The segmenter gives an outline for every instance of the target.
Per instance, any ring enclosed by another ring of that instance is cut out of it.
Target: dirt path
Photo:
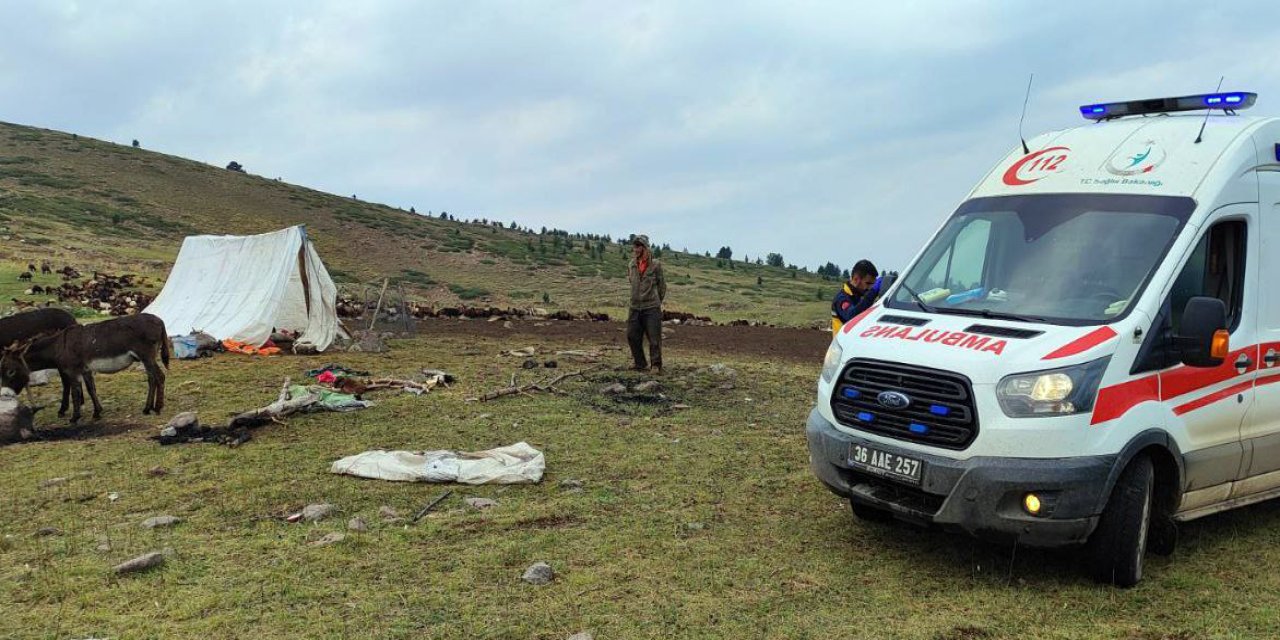
[[[674,325],[665,327],[668,334],[663,343],[664,349],[685,350],[772,360],[820,363],[830,340],[830,333],[821,330],[788,328]],[[543,322],[511,321],[511,328],[506,328],[502,321],[427,319],[418,324],[418,333],[424,336],[436,333],[501,339],[506,338],[515,343],[542,338],[556,340],[579,340],[596,343],[611,343],[625,346],[625,324],[616,322],[554,321]]]

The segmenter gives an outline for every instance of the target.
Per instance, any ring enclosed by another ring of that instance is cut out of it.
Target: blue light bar
[[[863,422],[871,422],[874,417],[871,413],[865,412],[859,412],[856,417],[859,420]]]
[[[1280,143],[1275,144],[1275,156],[1277,161],[1280,162]]]
[[[843,393],[844,397],[851,399],[855,399],[860,396],[860,392],[855,389],[849,388],[845,388],[842,393]]]
[[[1090,120],[1103,120],[1125,116],[1211,109],[1221,109],[1225,111],[1235,111],[1251,107],[1256,103],[1257,94],[1248,92],[1226,92],[1178,97],[1160,98],[1088,105],[1081,106],[1080,111],[1083,117]]]
[[[931,405],[930,410],[931,414],[942,416],[947,416],[951,410],[948,407],[940,405]]]
[[[914,433],[921,434],[927,433],[930,429],[925,425],[917,423],[911,423],[909,426],[909,430]]]

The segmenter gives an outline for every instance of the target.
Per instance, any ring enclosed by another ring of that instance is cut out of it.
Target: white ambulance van
[[[1017,544],[1046,547],[1083,545],[1092,576],[1125,587],[1141,580],[1145,552],[1172,554],[1179,523],[1280,495],[1280,383],[1280,327],[1280,280],[1267,284],[1267,274],[1280,274],[1280,119],[1237,116],[1257,95],[1237,92],[1081,106],[1087,126],[1042,135],[1005,157],[970,193],[877,304],[839,329],[827,354],[806,431],[812,470],[831,491],[848,499],[858,517],[917,521]]]

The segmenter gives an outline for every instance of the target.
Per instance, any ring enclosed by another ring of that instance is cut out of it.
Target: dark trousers
[[[643,347],[644,337],[648,336],[650,360],[653,366],[661,368],[662,364],[661,347],[662,329],[661,325],[662,313],[660,307],[640,310],[632,309],[629,314],[627,330],[627,339],[630,346],[635,366],[642,369],[647,368]]]

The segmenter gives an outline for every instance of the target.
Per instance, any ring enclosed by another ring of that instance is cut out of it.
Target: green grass
[[[448,285],[449,290],[462,300],[473,300],[489,296],[490,292],[486,289],[475,287],[470,287],[454,284]]]
[[[329,638],[562,638],[587,628],[599,638],[1271,638],[1280,632],[1280,506],[1262,505],[1183,526],[1181,548],[1171,559],[1150,558],[1145,582],[1130,591],[1101,587],[1081,578],[1073,555],[984,546],[962,536],[853,521],[846,505],[818,485],[808,472],[803,432],[817,366],[726,360],[739,374],[728,391],[701,370],[721,358],[671,347],[663,391],[691,409],[603,401],[592,393],[597,384],[631,374],[603,373],[591,382],[564,385],[571,395],[512,397],[490,403],[468,403],[465,398],[507,384],[519,362],[495,355],[509,344],[447,335],[394,344],[392,353],[258,360],[233,356],[175,364],[169,376],[169,407],[159,420],[137,415],[145,395],[142,375],[135,371],[99,378],[109,426],[144,424],[143,428],[107,437],[0,447],[0,637]],[[389,375],[407,375],[423,366],[444,367],[462,377],[459,386],[420,396],[378,394],[376,407],[362,412],[295,417],[257,431],[254,440],[235,450],[217,445],[159,446],[146,438],[175,411],[198,410],[206,423],[273,400],[282,378],[331,360]],[[453,486],[454,496],[417,525],[383,523],[376,513],[383,504],[410,515],[447,487],[358,480],[326,473],[332,460],[370,448],[485,448],[526,440],[546,453],[548,473],[538,486]],[[117,579],[111,565],[165,546],[175,551],[163,568]],[[338,505],[340,516],[317,524],[287,524],[277,517],[321,500]],[[307,545],[357,515],[372,527],[328,548]],[[542,560],[559,575],[550,586],[534,587],[519,581],[525,566]],[[145,531],[137,524],[160,513],[185,519],[172,530]],[[467,495],[495,498],[500,506],[482,513],[462,506]],[[558,483],[570,477],[584,482],[583,493],[563,492]],[[33,537],[41,527],[57,527],[62,536]],[[37,391],[45,402],[57,395],[56,384]],[[66,477],[67,483],[42,489],[42,480]],[[158,465],[169,475],[148,475]]]

